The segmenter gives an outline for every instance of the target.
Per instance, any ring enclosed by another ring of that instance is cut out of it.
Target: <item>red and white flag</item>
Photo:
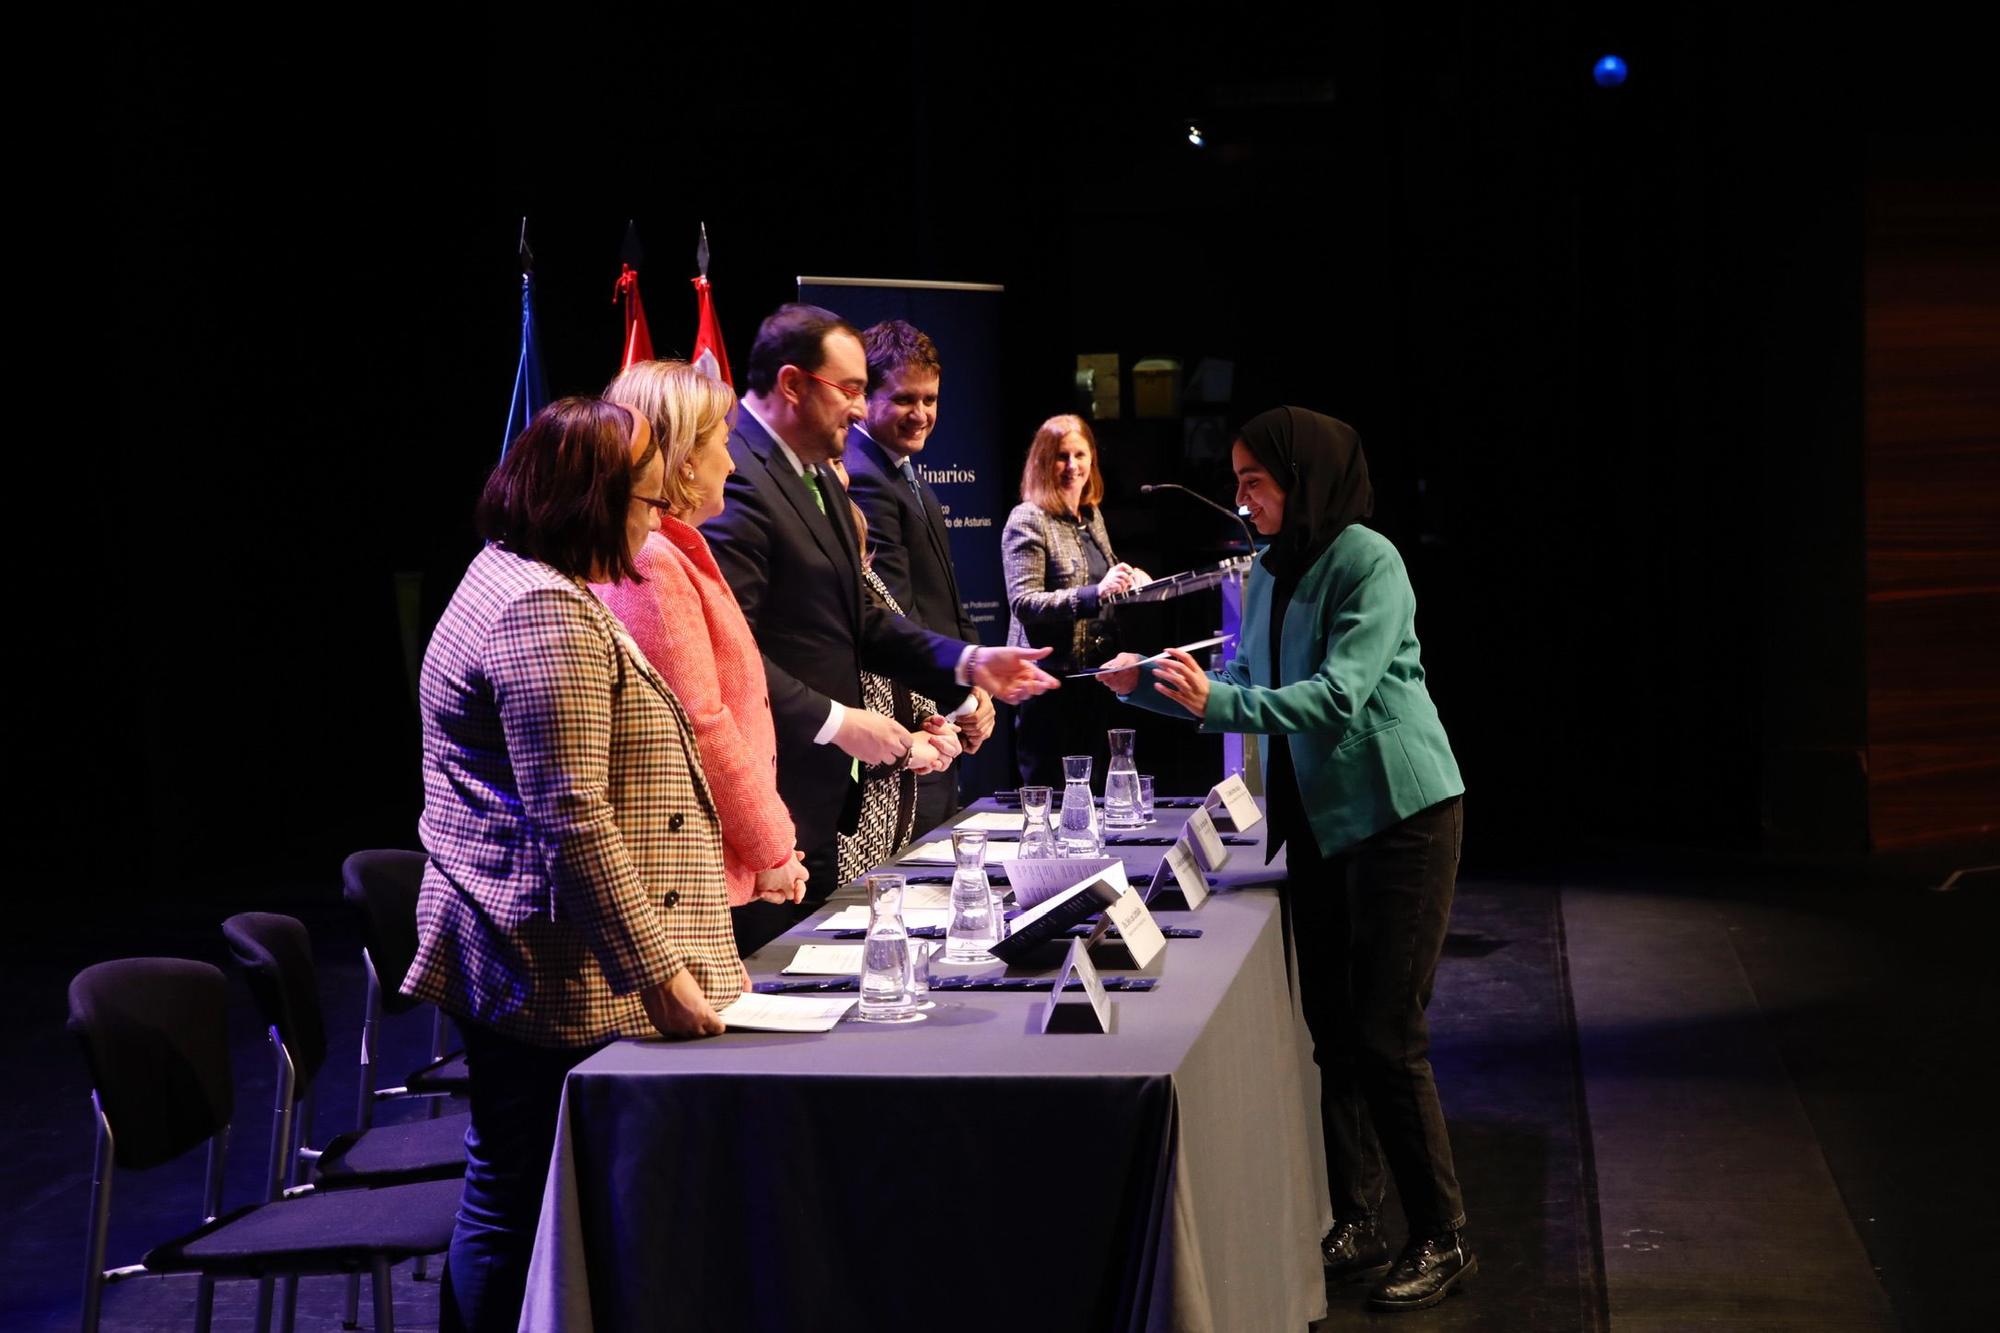
[[[621,264],[621,272],[615,287],[614,300],[623,302],[624,326],[624,347],[620,370],[628,369],[636,362],[654,359],[652,343],[640,293],[638,270],[630,264]]]
[[[733,389],[733,382],[721,333],[714,309],[711,285],[705,274],[692,279],[698,299],[698,327],[691,360],[696,368]]]
[[[733,382],[719,324],[714,311],[711,285],[708,278],[710,254],[705,221],[700,224],[697,258],[698,275],[691,281],[697,293],[698,311],[698,327],[691,362],[697,369],[733,389]]]

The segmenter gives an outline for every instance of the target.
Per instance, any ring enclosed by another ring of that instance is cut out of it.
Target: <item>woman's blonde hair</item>
[[[605,389],[604,400],[637,410],[647,418],[666,459],[663,495],[678,518],[696,512],[709,498],[688,480],[687,466],[697,447],[727,418],[736,401],[731,389],[681,360],[640,361],[622,371]]]
[[[1081,505],[1096,506],[1101,502],[1104,490],[1098,445],[1087,422],[1074,414],[1052,416],[1042,424],[1033,438],[1022,475],[1021,498],[1051,513],[1066,513],[1060,486],[1056,480],[1057,452],[1062,442],[1072,433],[1080,435],[1089,446],[1091,468],[1081,499]]]

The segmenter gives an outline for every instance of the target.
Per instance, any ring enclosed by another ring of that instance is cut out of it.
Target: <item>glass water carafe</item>
[[[1052,789],[1046,786],[1023,786],[1019,790],[1022,812],[1022,826],[1018,854],[1021,859],[1046,859],[1060,855],[1055,833],[1051,823]]]
[[[1094,857],[1102,854],[1104,844],[1100,819],[1094,803],[1090,783],[1093,759],[1087,755],[1063,756],[1065,784],[1060,811],[1059,843],[1062,855],[1069,857]]]
[[[864,948],[857,1018],[867,1022],[905,1022],[920,1018],[912,988],[912,972],[907,933],[901,914],[905,882],[900,874],[880,874],[867,877],[866,885],[870,906],[870,922]]]
[[[1110,758],[1105,787],[1103,822],[1107,829],[1126,830],[1141,828],[1147,823],[1139,802],[1139,779],[1134,756],[1135,730],[1119,727],[1108,732]]]
[[[951,893],[951,916],[947,927],[945,959],[949,963],[974,964],[993,961],[989,948],[996,938],[996,918],[994,896],[984,865],[988,835],[982,830],[954,829],[951,836],[956,866]]]

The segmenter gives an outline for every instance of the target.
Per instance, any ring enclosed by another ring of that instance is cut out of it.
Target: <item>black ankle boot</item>
[[[1419,1310],[1436,1304],[1452,1291],[1464,1291],[1464,1281],[1477,1273],[1477,1260],[1460,1231],[1451,1231],[1411,1240],[1382,1282],[1369,1292],[1368,1307],[1381,1311]]]
[[[1321,1241],[1326,1280],[1337,1282],[1350,1281],[1365,1275],[1372,1276],[1387,1267],[1389,1255],[1373,1216],[1361,1216],[1337,1220],[1333,1230]]]

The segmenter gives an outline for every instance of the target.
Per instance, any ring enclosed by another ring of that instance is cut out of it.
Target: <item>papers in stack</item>
[[[815,931],[866,930],[870,923],[870,911],[866,904],[855,904],[841,909],[815,925]],[[943,928],[949,925],[950,908],[921,908],[913,909],[906,907],[901,915],[906,928],[932,926]]]
[[[792,1032],[829,1032],[857,1001],[859,997],[829,998],[823,995],[802,996],[765,994],[746,992],[719,1012],[721,1019],[731,1029]]]
[[[899,863],[911,863],[955,865],[955,856],[949,839],[940,839],[914,845],[898,858]],[[988,864],[1012,861],[1018,853],[1018,843],[988,841],[985,860]],[[1019,820],[1017,815],[1013,826],[1018,830]]]
[[[830,976],[843,975],[858,975],[862,969],[864,945],[860,944],[839,944],[835,945],[803,945],[798,948],[793,958],[781,971],[786,975]]]

